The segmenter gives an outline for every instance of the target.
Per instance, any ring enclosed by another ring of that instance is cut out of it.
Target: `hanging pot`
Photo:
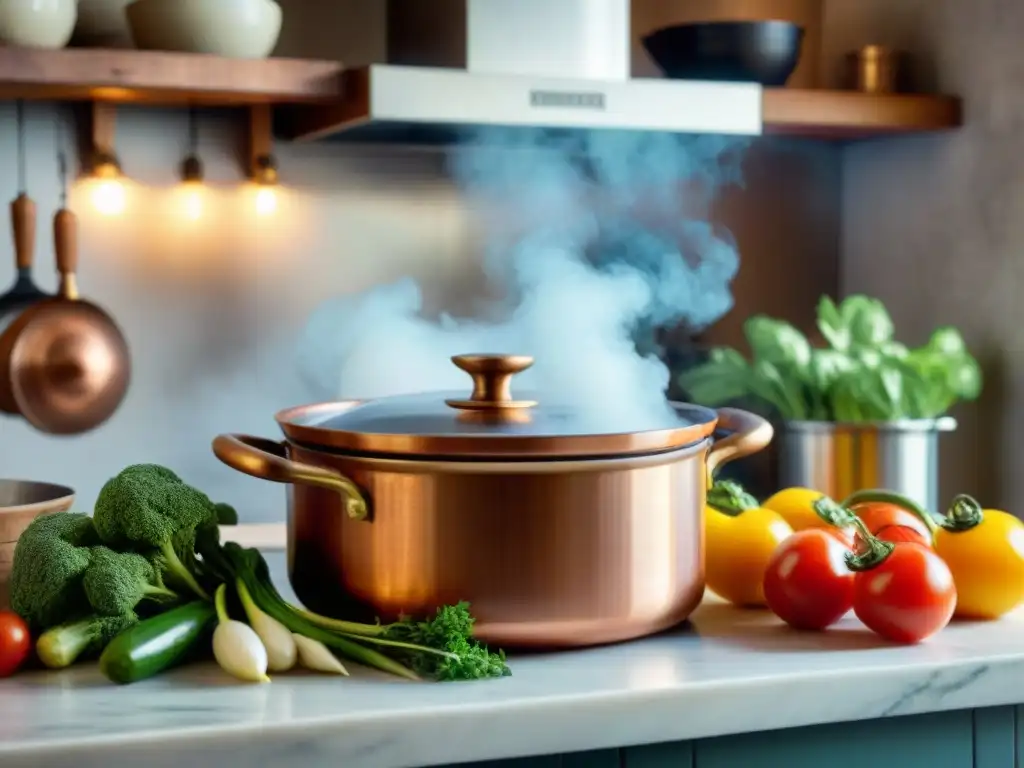
[[[477,619],[476,636],[504,646],[581,646],[623,640],[653,633],[682,622],[699,603],[704,591],[703,516],[707,476],[720,464],[762,449],[772,440],[771,425],[747,412],[675,403],[662,426],[633,432],[595,430],[574,408],[512,399],[510,378],[533,363],[529,357],[470,355],[452,359],[475,380],[472,397],[435,393],[304,406],[281,411],[275,418],[287,438],[283,443],[244,435],[221,435],[212,442],[215,455],[230,467],[255,477],[290,484],[288,524],[289,570],[295,594],[310,608],[327,614],[379,616],[386,621],[402,613],[425,614],[442,604],[468,600]]]
[[[57,297],[39,302],[27,308],[0,335],[0,410],[19,415],[41,432],[65,435],[86,432],[104,423],[118,408],[126,393],[130,375],[129,351],[121,331],[105,311],[79,296],[75,274],[77,266],[77,223],[73,213],[63,208],[56,213],[54,221],[54,248],[61,280]]]

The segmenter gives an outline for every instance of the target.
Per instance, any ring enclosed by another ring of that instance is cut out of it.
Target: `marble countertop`
[[[61,673],[30,673],[0,682],[0,764],[7,768],[58,766],[245,766],[261,768],[293,759],[304,765],[358,765],[362,768],[420,765],[586,750],[819,723],[1024,702],[1024,614],[993,623],[953,625],[932,641],[915,647],[887,647],[849,618],[824,635],[789,632],[763,612],[740,611],[710,599],[699,609],[689,627],[670,634],[618,646],[565,653],[511,657],[513,677],[492,681],[452,684],[412,683],[357,670],[349,680],[293,673],[263,685],[232,684],[212,665],[198,665],[125,688],[108,685],[91,665]]]

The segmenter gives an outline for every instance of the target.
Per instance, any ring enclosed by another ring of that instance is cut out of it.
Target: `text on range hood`
[[[627,0],[388,0],[388,62],[349,70],[345,74],[344,100],[339,104],[296,113],[281,127],[287,138],[431,142],[456,140],[460,131],[487,126],[573,130],[610,130],[759,135],[762,131],[762,88],[757,84],[684,81],[651,78],[631,79],[631,38]]]

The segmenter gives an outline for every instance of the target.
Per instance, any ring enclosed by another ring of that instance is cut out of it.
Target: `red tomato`
[[[953,577],[946,563],[929,547],[914,542],[897,543],[889,555],[878,565],[868,570],[857,573],[854,585],[853,609],[856,615],[867,627],[885,638],[901,643],[917,643],[929,637],[948,625],[955,609],[957,597]]]
[[[832,526],[824,526],[822,529],[837,539],[842,544],[849,549],[853,550],[855,541],[856,533],[855,529],[851,527],[843,528]]]
[[[781,542],[774,552],[765,571],[763,589],[767,605],[775,614],[789,625],[799,629],[821,630],[836,622],[853,606],[855,574],[847,568],[844,557],[850,551],[831,530],[812,528],[796,532]]]
[[[931,547],[932,538],[930,529],[916,514],[896,504],[888,502],[863,502],[853,506],[852,510],[863,521],[870,532],[879,538],[893,542],[913,542]]]
[[[900,525],[890,525],[873,532],[878,539],[895,543],[913,543],[928,547],[931,546],[928,540],[922,537],[922,534],[918,531],[909,527]]]
[[[31,648],[31,640],[29,630],[24,621],[16,613],[9,611],[0,611],[0,677],[7,677],[15,673],[21,666],[29,655]]]

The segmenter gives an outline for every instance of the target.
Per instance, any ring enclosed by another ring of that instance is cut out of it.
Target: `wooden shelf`
[[[0,99],[123,102],[168,105],[187,103],[231,106],[269,103],[298,104],[331,102],[341,99],[343,66],[337,62],[275,58],[260,60],[230,59],[205,55],[124,50],[82,49],[43,50],[0,47]]]
[[[204,55],[126,50],[80,49],[46,50],[0,47],[0,99],[122,102],[158,105],[197,104],[235,106],[259,104],[295,105],[325,104],[336,110],[344,106],[344,68],[340,62],[273,58],[261,60],[230,59]],[[951,129],[961,125],[961,106],[958,98],[920,95],[871,95],[842,91],[785,89],[766,89],[763,102],[765,133],[809,138],[846,139]]]
[[[765,90],[763,98],[764,130],[765,134],[824,139],[860,139],[881,136],[928,132],[953,129],[962,125],[961,103],[959,98],[944,96],[895,94],[876,95],[847,91],[811,90],[779,88]]]

